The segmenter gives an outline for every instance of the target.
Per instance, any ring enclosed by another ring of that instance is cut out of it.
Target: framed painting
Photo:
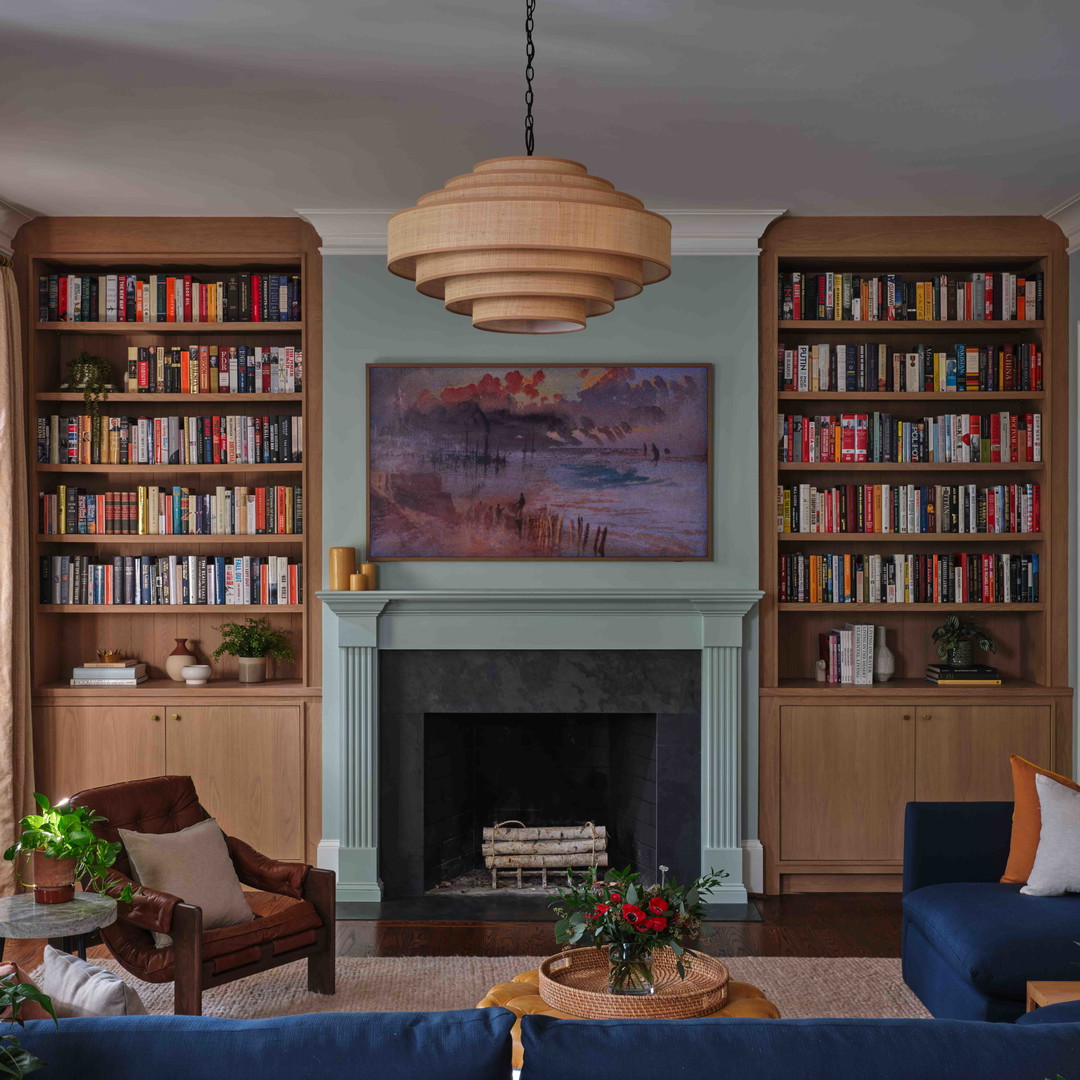
[[[711,364],[657,363],[612,366],[472,364],[452,365],[410,363],[368,365],[368,549],[373,560],[615,559],[620,560],[702,560],[711,558]]]

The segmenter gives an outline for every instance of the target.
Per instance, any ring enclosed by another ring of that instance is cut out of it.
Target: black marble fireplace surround
[[[613,865],[632,864],[651,880],[662,862],[681,880],[692,880],[700,870],[700,742],[701,658],[698,651],[438,651],[382,651],[379,656],[380,772],[380,871],[386,899],[420,896],[437,881],[479,864],[480,828],[505,817],[554,824],[594,820],[610,827]]]

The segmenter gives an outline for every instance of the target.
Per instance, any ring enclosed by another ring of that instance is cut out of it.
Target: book
[[[83,679],[101,680],[107,682],[137,679],[147,674],[147,667],[145,663],[137,663],[130,667],[117,668],[75,667],[72,672],[72,678],[76,680]]]
[[[123,669],[137,666],[140,662],[134,659],[126,659],[119,661],[112,662],[98,661],[90,661],[82,663],[81,668],[106,669]]]
[[[973,679],[944,679],[936,678],[928,674],[925,680],[936,685],[979,686],[1002,685],[1004,681],[999,678]]]
[[[114,680],[91,678],[73,678],[68,681],[71,686],[79,686],[88,687],[93,686],[113,688],[118,687],[136,686],[147,681],[148,676],[143,675],[134,679]]]
[[[932,664],[927,666],[927,672],[937,675],[953,675],[959,677],[974,677],[978,676],[997,677],[999,673],[997,669],[991,666],[984,665],[957,666],[941,664]]]

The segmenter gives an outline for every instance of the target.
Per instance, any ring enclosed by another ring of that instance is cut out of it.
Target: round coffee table
[[[539,994],[539,971],[531,970],[515,976],[511,981],[501,983],[491,989],[477,1004],[477,1008],[500,1006],[518,1015],[512,1031],[513,1045],[513,1068],[522,1068],[521,1019],[526,1014],[543,1015],[566,1019],[582,1019],[550,1007]],[[724,1008],[706,1018],[720,1019],[733,1017],[775,1019],[781,1017],[777,1006],[766,998],[760,989],[750,984],[731,980],[728,985],[728,999]]]
[[[48,939],[50,945],[65,952],[76,951],[82,960],[86,958],[86,936],[114,922],[116,918],[116,903],[114,899],[87,892],[78,892],[72,901],[56,904],[40,904],[35,902],[32,893],[0,898],[0,961],[3,957],[6,939]]]

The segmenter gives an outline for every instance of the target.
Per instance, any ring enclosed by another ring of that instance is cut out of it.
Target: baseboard
[[[764,893],[764,850],[761,841],[757,839],[748,839],[741,841],[740,845],[743,851],[743,879],[748,893],[759,895]]]

